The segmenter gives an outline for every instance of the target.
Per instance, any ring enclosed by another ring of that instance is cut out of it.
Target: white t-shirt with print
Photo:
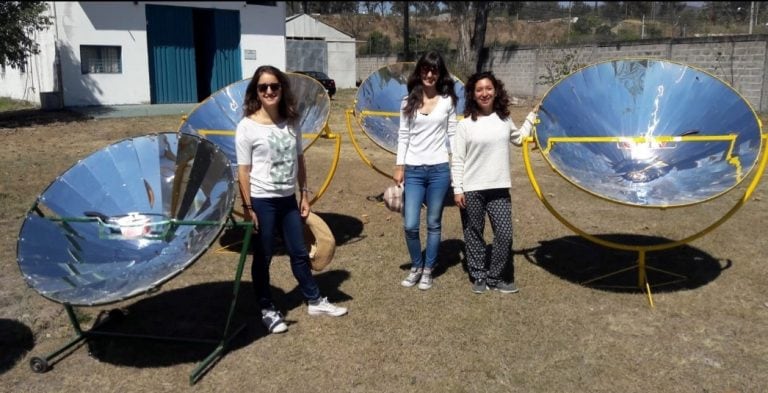
[[[251,119],[246,117],[239,122],[236,129],[235,142],[237,161],[237,165],[251,165],[250,178],[250,189],[251,197],[258,198],[265,198],[289,196],[295,193],[296,180],[298,172],[298,156],[303,155],[301,134],[296,132],[287,122],[271,125],[260,124]]]

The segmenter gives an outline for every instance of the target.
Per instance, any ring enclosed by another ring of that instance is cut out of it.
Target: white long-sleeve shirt
[[[453,141],[451,164],[452,185],[454,189],[454,194],[461,194],[468,191],[473,191],[511,187],[510,162],[510,143],[520,146],[525,138],[530,135],[532,125],[536,118],[536,113],[530,112],[519,131],[510,117],[503,121],[495,112],[487,116],[480,116],[474,121],[469,117],[462,119],[458,124],[455,137]]]
[[[455,134],[457,124],[455,107],[450,96],[441,96],[433,109],[428,115],[421,114],[417,108],[414,118],[408,119],[403,112],[406,102],[405,98],[401,104],[396,165],[432,165],[449,162],[449,144]]]

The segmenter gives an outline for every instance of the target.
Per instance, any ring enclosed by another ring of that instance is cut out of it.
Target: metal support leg
[[[67,350],[84,341],[87,337],[81,329],[73,309],[71,305],[65,304],[65,308],[76,335],[72,340],[57,350],[44,357],[34,357],[30,359],[30,366],[32,370],[37,373],[43,373],[48,371],[51,367],[53,359]]]
[[[237,328],[231,336],[228,335],[232,318],[234,314],[237,302],[242,275],[250,244],[253,229],[253,225],[250,221],[240,225],[245,227],[245,234],[242,243],[242,247],[233,286],[233,295],[222,339],[214,351],[198,364],[190,375],[189,379],[190,385],[194,385],[210,367],[213,361],[219,358],[226,350],[230,340],[242,331],[246,324],[244,324]]]

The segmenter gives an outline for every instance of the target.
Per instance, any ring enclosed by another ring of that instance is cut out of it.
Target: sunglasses
[[[438,69],[437,67],[429,66],[422,66],[420,70],[420,73],[425,75],[429,73],[431,71],[433,75],[437,75],[438,73]]]
[[[261,93],[266,93],[268,88],[275,92],[279,91],[281,88],[281,84],[279,83],[265,83],[263,84],[258,84],[257,86],[257,90]]]

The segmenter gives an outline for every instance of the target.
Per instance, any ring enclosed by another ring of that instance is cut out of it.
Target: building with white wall
[[[288,71],[322,71],[335,80],[337,88],[354,88],[356,80],[356,47],[354,38],[306,14],[299,14],[286,18],[286,57]]]
[[[250,77],[259,65],[269,64],[285,70],[285,3],[261,1],[187,2],[57,2],[47,2],[54,23],[48,30],[36,34],[42,52],[29,58],[25,72],[10,68],[0,70],[0,95],[33,102],[50,101],[65,106],[177,103],[197,103],[226,85]]]

